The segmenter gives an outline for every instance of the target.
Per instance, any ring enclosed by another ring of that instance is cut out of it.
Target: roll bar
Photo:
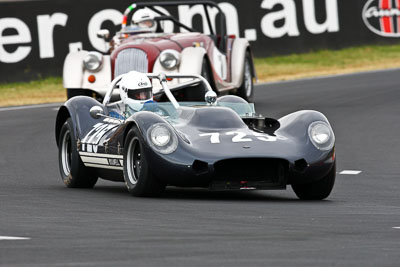
[[[189,0],[187,1],[163,1],[157,2],[153,1],[149,2],[139,2],[131,4],[128,8],[124,11],[122,25],[121,23],[122,30],[127,26],[128,18],[129,14],[135,9],[141,9],[147,7],[155,12],[161,16],[169,17],[168,15],[154,8],[154,6],[160,6],[164,7],[168,6],[191,5],[203,5],[204,11],[211,34],[214,35],[216,34],[213,29],[209,13],[207,7],[212,7],[217,8],[219,13],[219,17],[220,33],[222,37],[221,47],[225,47],[225,41],[223,37],[227,35],[226,17],[219,6],[215,2],[206,0],[195,1],[193,0]],[[177,25],[184,28],[189,31],[196,32],[198,31],[183,24],[173,17],[169,18]]]
[[[162,73],[158,74],[152,73],[147,73],[145,74],[148,78],[153,79],[158,79],[160,82],[163,88],[163,90],[170,101],[176,109],[180,106],[179,104],[173,95],[167,84],[167,78],[181,78],[196,79],[206,85],[207,92],[208,91],[213,91],[210,85],[206,79],[200,75],[196,75],[178,74],[179,73],[173,74],[168,74]],[[111,83],[109,89],[108,89],[103,101],[103,105],[107,105],[110,101],[112,94],[113,90],[116,88],[116,84],[120,81],[125,74],[122,74],[115,78]]]

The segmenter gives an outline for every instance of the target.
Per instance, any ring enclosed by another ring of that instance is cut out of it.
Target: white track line
[[[393,227],[391,228],[396,229],[400,230],[400,227]]]
[[[363,171],[355,170],[344,170],[340,172],[339,173],[339,174],[344,175],[357,175],[361,173]]]
[[[8,107],[0,108],[0,112],[3,111],[8,111],[21,110],[30,109],[41,108],[54,107],[58,107],[62,105],[61,103],[51,103],[49,104],[30,105],[22,106]]]
[[[29,240],[32,238],[26,237],[22,237],[6,236],[0,236],[0,240]]]

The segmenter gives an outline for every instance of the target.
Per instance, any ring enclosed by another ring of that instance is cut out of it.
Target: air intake
[[[216,180],[235,181],[267,181],[273,183],[279,183],[286,180],[286,176],[288,165],[286,161],[280,159],[262,158],[233,158],[235,159],[230,159],[218,161],[214,165]]]

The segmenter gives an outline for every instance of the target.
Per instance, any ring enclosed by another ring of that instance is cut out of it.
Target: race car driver
[[[154,19],[154,15],[147,10],[145,9],[141,9],[137,11],[133,14],[132,21],[132,25],[135,25],[142,30],[144,30],[150,32],[155,32],[157,27],[157,23]]]
[[[156,106],[156,102],[153,101],[153,97],[152,86],[150,79],[144,74],[136,71],[132,71],[125,74],[119,83],[119,91],[121,100],[125,106],[125,117],[131,115],[135,112],[143,110],[153,110]]]

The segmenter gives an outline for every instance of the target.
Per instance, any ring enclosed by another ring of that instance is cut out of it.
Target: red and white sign
[[[365,23],[369,30],[381,36],[388,37],[400,37],[400,0],[368,0],[365,5],[362,12],[362,16]]]

